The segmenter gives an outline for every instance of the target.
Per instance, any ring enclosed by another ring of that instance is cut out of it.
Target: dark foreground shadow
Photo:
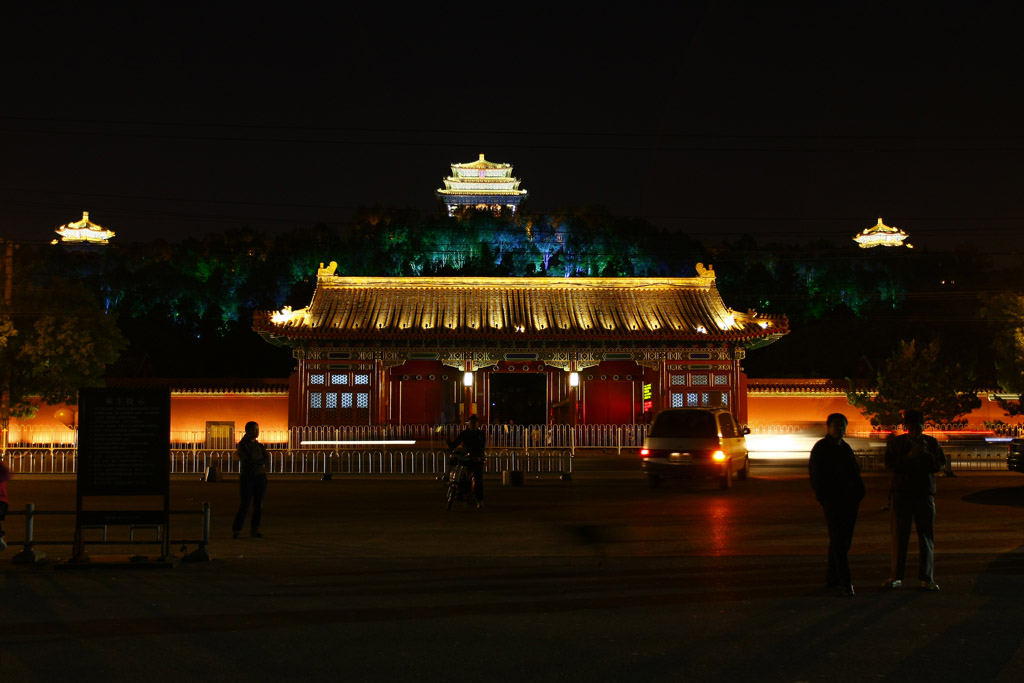
[[[997,488],[975,492],[964,496],[963,499],[966,502],[983,505],[1007,506],[1016,507],[1024,507],[1024,485],[1011,487]]]

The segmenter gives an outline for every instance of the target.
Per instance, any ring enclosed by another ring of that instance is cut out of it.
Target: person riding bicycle
[[[472,473],[474,485],[473,494],[478,508],[483,508],[483,475],[484,455],[486,444],[486,434],[478,425],[478,419],[476,415],[471,415],[469,419],[469,426],[460,433],[454,441],[449,442],[449,447],[455,449],[462,444],[468,456],[463,463]]]

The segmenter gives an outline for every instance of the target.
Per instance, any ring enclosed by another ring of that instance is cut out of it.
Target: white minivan
[[[652,486],[657,486],[663,479],[683,477],[692,478],[714,478],[719,480],[722,489],[730,488],[734,478],[747,479],[750,465],[745,436],[750,432],[748,428],[739,426],[731,413],[723,409],[699,408],[673,408],[660,411],[655,418],[640,450],[644,469]]]

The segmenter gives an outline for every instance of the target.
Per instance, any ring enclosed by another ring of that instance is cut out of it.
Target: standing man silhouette
[[[865,487],[861,478],[860,468],[852,449],[844,439],[848,423],[847,417],[840,413],[832,413],[827,418],[827,436],[816,443],[812,448],[809,464],[810,483],[824,512],[829,535],[827,585],[840,591],[843,596],[854,597],[848,558],[860,503],[865,495]]]
[[[251,503],[252,511],[250,537],[263,538],[260,528],[265,495],[267,488],[267,470],[270,464],[270,459],[265,445],[257,441],[260,426],[254,420],[245,424],[245,434],[239,442],[235,453],[240,465],[240,504],[232,526],[233,538],[239,538]]]
[[[891,568],[889,577],[883,584],[883,588],[898,589],[903,583],[912,522],[916,528],[918,539],[918,571],[921,588],[930,591],[939,591],[933,575],[934,565],[935,473],[943,469],[946,458],[936,438],[923,434],[925,422],[924,414],[918,410],[905,410],[904,415],[905,434],[890,438],[885,457],[886,469],[892,472],[890,521],[891,527]]]

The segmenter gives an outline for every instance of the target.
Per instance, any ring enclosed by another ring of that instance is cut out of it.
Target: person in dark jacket
[[[269,454],[264,444],[257,441],[259,426],[257,422],[251,421],[245,424],[245,434],[239,442],[236,451],[236,456],[239,461],[240,503],[232,528],[234,539],[239,537],[251,503],[252,512],[250,537],[263,538],[260,528],[265,495],[267,488],[267,472],[270,462]]]
[[[918,572],[921,588],[931,591],[939,591],[933,576],[934,563],[935,473],[943,469],[946,458],[937,440],[933,437],[923,434],[925,419],[923,413],[917,410],[906,410],[904,414],[904,422],[907,432],[890,438],[885,457],[886,469],[892,472],[890,521],[891,527],[891,568],[889,577],[882,586],[891,589],[899,588],[903,583],[912,522],[917,531],[919,560]]]
[[[483,470],[486,442],[486,433],[478,427],[478,419],[476,415],[471,415],[469,419],[469,426],[461,432],[454,441],[449,442],[450,448],[454,449],[462,445],[471,459],[467,464],[472,474],[474,483],[473,497],[477,508],[483,508]]]
[[[816,443],[811,450],[809,465],[810,482],[818,501],[823,509],[829,534],[828,567],[826,582],[829,587],[839,589],[842,595],[852,597],[854,593],[849,567],[848,554],[851,546],[860,502],[865,495],[865,488],[861,478],[860,467],[851,447],[844,439],[848,423],[847,417],[840,413],[832,413],[827,418],[827,436]]]

